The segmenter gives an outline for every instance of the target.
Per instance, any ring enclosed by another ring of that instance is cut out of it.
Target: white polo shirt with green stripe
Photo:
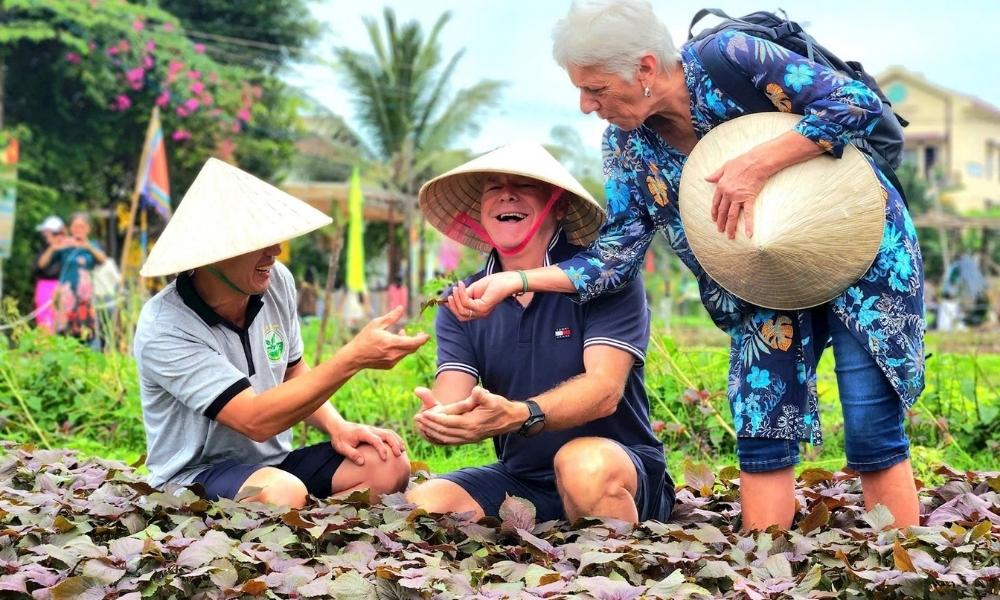
[[[296,310],[296,296],[293,279],[288,269],[279,263],[275,263],[269,288],[263,295],[250,297],[244,328],[239,328],[216,313],[197,294],[190,274],[182,274],[143,306],[136,330],[134,348],[139,373],[142,408],[147,437],[147,463],[150,485],[161,486],[166,482],[189,483],[203,470],[229,459],[248,464],[278,464],[292,450],[290,429],[259,443],[216,421],[216,416],[231,399],[250,386],[258,395],[282,383],[287,369],[301,360],[303,348]]]

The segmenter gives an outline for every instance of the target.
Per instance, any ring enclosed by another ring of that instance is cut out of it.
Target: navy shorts
[[[566,516],[562,502],[557,490],[554,471],[550,475],[538,478],[528,478],[510,472],[501,461],[487,466],[464,468],[439,477],[459,485],[478,503],[486,516],[498,517],[500,507],[507,495],[521,497],[535,505],[537,521],[565,520]],[[669,518],[674,503],[675,495],[672,481],[667,474],[663,463],[644,461],[639,453],[630,448],[622,446],[632,460],[637,472],[638,487],[635,498],[640,521],[654,519],[664,522]]]
[[[904,429],[905,412],[900,398],[866,348],[858,342],[842,322],[827,306],[815,308],[813,313],[814,323],[824,317],[833,345],[836,373],[844,423],[845,451],[848,467],[859,472],[870,472],[886,469],[909,458],[909,440]],[[752,473],[782,469],[799,463],[799,442],[791,440],[740,437],[736,443],[741,470]]]
[[[194,481],[205,488],[207,497],[212,501],[221,497],[234,499],[245,482],[256,471],[269,466],[288,472],[298,478],[306,487],[310,495],[319,498],[329,497],[332,492],[332,478],[344,460],[343,456],[336,452],[328,441],[297,449],[289,453],[281,463],[273,465],[257,464],[243,464],[233,458],[213,466],[199,474]]]

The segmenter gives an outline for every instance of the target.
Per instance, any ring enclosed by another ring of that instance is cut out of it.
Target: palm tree
[[[485,110],[497,104],[503,82],[483,80],[456,93],[448,100],[449,82],[465,50],[459,50],[444,64],[438,35],[450,18],[450,12],[442,13],[426,36],[419,23],[411,21],[399,26],[394,11],[387,7],[383,14],[384,33],[374,18],[366,17],[364,21],[373,50],[370,54],[343,47],[334,49],[340,68],[353,95],[361,131],[367,134],[373,155],[380,158],[377,165],[368,165],[370,173],[378,174],[386,186],[406,194],[415,194],[422,181],[463,159],[465,154],[450,148],[461,135],[475,132]],[[395,237],[390,225],[388,233],[390,274],[398,273]],[[423,281],[424,247],[420,244],[418,281]],[[405,208],[407,222],[413,222],[413,206]],[[424,221],[419,218],[419,230],[423,237]]]
[[[441,160],[460,135],[476,132],[482,114],[497,103],[503,82],[484,80],[460,91],[447,100],[450,79],[465,50],[459,50],[443,66],[439,34],[450,18],[450,12],[442,13],[426,37],[419,23],[411,21],[398,27],[393,9],[384,9],[384,34],[374,18],[366,17],[364,21],[374,53],[370,54],[343,47],[334,49],[340,68],[353,95],[361,130],[366,133],[374,154],[381,157],[388,169],[387,184],[403,193],[414,193],[437,161]]]

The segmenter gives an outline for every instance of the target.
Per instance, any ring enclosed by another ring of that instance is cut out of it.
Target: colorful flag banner
[[[357,292],[365,292],[366,288],[364,268],[363,221],[363,196],[361,188],[360,170],[356,167],[352,171],[348,194],[348,202],[349,216],[347,250],[347,263],[346,284],[348,289]]]
[[[171,212],[170,190],[167,163],[167,158],[158,106],[154,108],[150,124],[148,128],[143,152],[144,164],[140,165],[139,178],[139,186],[144,208],[151,208],[164,219],[169,219]]]
[[[0,259],[10,258],[14,231],[14,220],[16,205],[17,167],[19,156],[19,142],[11,137],[5,148],[0,149]]]

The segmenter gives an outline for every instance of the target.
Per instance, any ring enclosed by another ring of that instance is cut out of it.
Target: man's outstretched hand
[[[426,333],[419,333],[413,336],[392,333],[390,329],[403,317],[403,307],[397,307],[388,313],[374,319],[365,326],[344,348],[349,351],[354,362],[359,368],[390,369],[401,359],[415,351],[430,338]]]

